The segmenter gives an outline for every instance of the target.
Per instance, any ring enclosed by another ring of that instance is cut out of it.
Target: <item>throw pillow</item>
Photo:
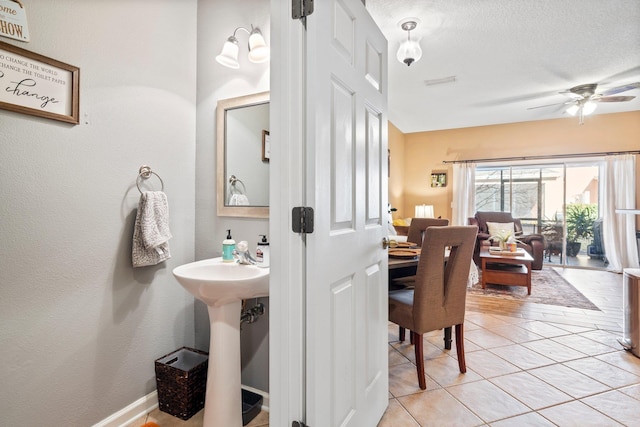
[[[490,236],[496,236],[503,235],[509,232],[513,234],[515,229],[513,222],[506,223],[488,222],[487,223],[488,232]]]
[[[409,224],[403,219],[394,219],[393,222],[393,226],[408,226]]]

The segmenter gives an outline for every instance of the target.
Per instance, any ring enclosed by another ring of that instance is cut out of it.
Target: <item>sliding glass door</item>
[[[602,268],[606,267],[606,257],[602,250],[601,221],[598,214],[600,163],[596,160],[591,162],[535,165],[502,166],[478,165],[476,169],[476,211],[500,211],[511,212],[513,217],[521,220],[525,234],[535,233],[545,235],[545,263],[552,265],[563,265]]]

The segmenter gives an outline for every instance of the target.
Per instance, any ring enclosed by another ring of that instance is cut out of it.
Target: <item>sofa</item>
[[[544,236],[540,234],[523,234],[522,225],[520,219],[515,218],[508,212],[479,212],[475,213],[474,217],[468,219],[469,225],[474,225],[478,226],[478,231],[473,258],[476,265],[480,265],[480,258],[479,254],[482,246],[489,244],[491,235],[487,223],[498,223],[502,224],[509,223],[513,223],[515,236],[518,241],[518,247],[522,248],[528,252],[533,258],[532,267],[533,270],[541,270],[543,266],[545,246]]]

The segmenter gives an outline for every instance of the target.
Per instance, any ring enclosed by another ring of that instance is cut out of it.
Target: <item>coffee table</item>
[[[480,255],[482,276],[481,285],[484,290],[487,283],[502,285],[526,286],[529,296],[531,293],[531,266],[533,259],[529,253],[523,250],[517,252],[517,255],[490,252],[488,245],[481,248]]]

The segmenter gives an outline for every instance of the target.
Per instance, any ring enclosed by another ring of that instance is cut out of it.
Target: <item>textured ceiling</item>
[[[580,84],[598,83],[598,92],[616,86],[640,81],[640,0],[406,0],[367,0],[367,8],[389,41],[389,120],[405,133],[567,117],[562,106],[528,109],[532,107],[565,102],[569,99],[559,92]],[[417,17],[421,22],[410,36],[419,38],[423,53],[421,60],[408,67],[396,59],[397,50],[406,33],[399,28],[398,22],[407,17]],[[640,110],[640,88],[618,94],[637,97],[629,102],[599,103],[595,114]],[[423,81],[442,78],[456,75],[456,82],[429,86]]]

